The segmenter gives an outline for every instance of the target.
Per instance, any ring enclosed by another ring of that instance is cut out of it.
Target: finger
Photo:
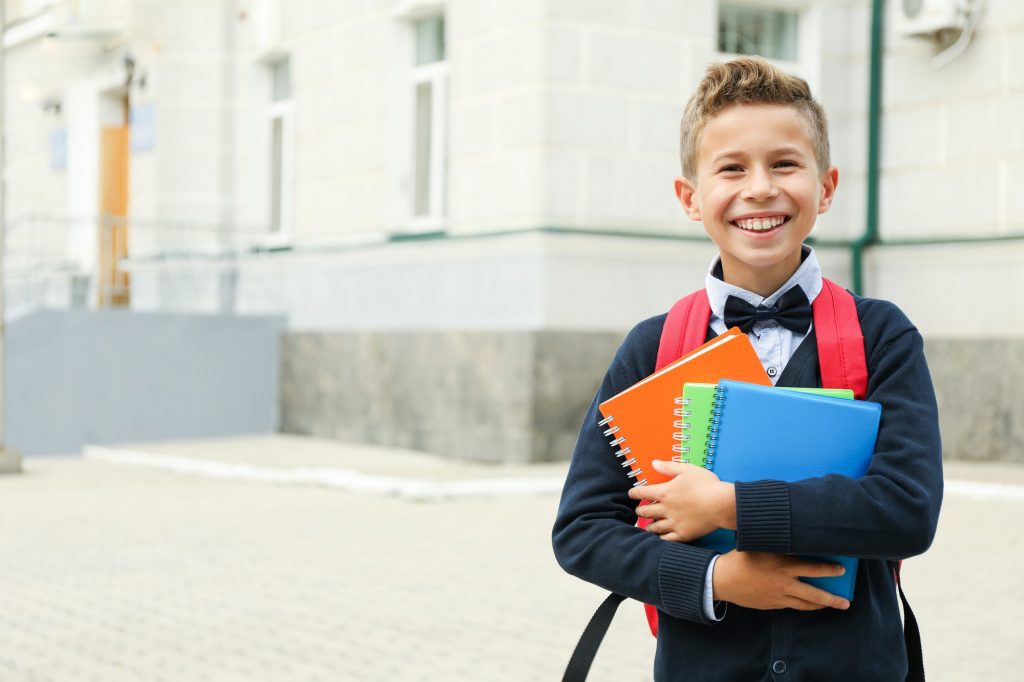
[[[794,597],[786,597],[784,600],[784,608],[790,608],[802,611],[812,611],[823,610],[825,606],[801,599]]]
[[[631,499],[644,501],[652,501],[660,498],[661,485],[640,485],[630,489],[628,493]]]
[[[673,531],[660,535],[661,539],[670,541],[679,542],[683,542],[683,537]]]
[[[797,581],[789,596],[805,601],[827,607],[843,610],[847,610],[850,605],[849,601],[844,598],[803,582]]]
[[[686,468],[694,465],[685,464],[672,461],[658,460],[653,460],[652,464],[655,470],[661,473],[673,476],[677,475],[686,471]]]
[[[647,530],[659,535],[663,535],[674,532],[674,524],[671,520],[663,518],[664,519],[659,519],[648,525]]]
[[[659,519],[649,524],[646,529],[648,532],[660,535],[671,531],[671,529],[667,523],[663,520]]]
[[[791,575],[803,577],[836,577],[845,574],[845,567],[839,564],[828,562],[814,562],[795,560],[790,567]]]
[[[655,519],[663,518],[665,516],[664,509],[664,505],[654,502],[649,504],[638,506],[635,513],[639,517]]]

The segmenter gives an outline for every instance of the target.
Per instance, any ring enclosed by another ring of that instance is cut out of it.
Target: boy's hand
[[[845,570],[841,565],[823,562],[810,562],[784,555],[738,551],[734,550],[720,556],[716,562],[713,573],[713,599],[733,603],[744,607],[762,610],[788,608],[807,611],[818,610],[828,607],[846,610],[850,604],[846,599],[800,581],[799,577],[828,577],[842,575]]]
[[[719,528],[736,529],[735,489],[733,485],[721,482],[713,472],[695,465],[655,460],[654,469],[661,473],[675,476],[671,480],[661,484],[640,486],[629,490],[630,498],[651,502],[636,509],[637,516],[654,520],[646,529],[668,540],[690,542]]]

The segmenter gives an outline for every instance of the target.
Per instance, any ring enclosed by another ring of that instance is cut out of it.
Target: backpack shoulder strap
[[[655,372],[678,359],[688,352],[705,343],[711,312],[710,305],[705,289],[701,289],[682,298],[674,304],[667,315],[660,339]],[[657,636],[658,626],[658,611],[652,604],[643,604],[652,635]],[[652,520],[645,518],[640,518],[637,525],[644,529]]]
[[[823,286],[812,307],[823,386],[828,387],[843,387],[852,389],[858,399],[864,399],[867,392],[867,371],[863,337],[853,295],[827,278],[823,278]],[[661,335],[655,370],[659,370],[705,342],[711,311],[706,291],[701,288],[676,302],[668,313]]]
[[[705,343],[711,312],[710,305],[705,288],[701,289],[684,297],[675,303],[668,313],[660,339],[656,365],[656,371],[676,360],[691,350]]]
[[[853,390],[857,399],[864,399],[867,393],[868,376],[865,356],[864,341],[853,295],[830,280],[823,278],[822,290],[811,305],[819,357],[819,364],[823,386],[829,388],[848,388]]]

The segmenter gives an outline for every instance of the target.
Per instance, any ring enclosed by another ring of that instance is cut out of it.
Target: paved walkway
[[[563,574],[551,556],[548,533],[558,499],[550,484],[564,474],[564,465],[497,467],[457,465],[416,453],[299,438],[265,437],[97,449],[82,457],[26,459],[26,474],[0,478],[0,682],[233,681],[396,680],[558,680],[579,631],[603,596],[601,591]],[[1024,666],[1020,565],[1024,557],[1024,467],[961,465],[947,467],[950,489],[934,548],[905,566],[908,591],[923,624],[930,680],[1012,680]],[[648,680],[653,647],[638,605],[625,603],[591,674],[592,680]]]

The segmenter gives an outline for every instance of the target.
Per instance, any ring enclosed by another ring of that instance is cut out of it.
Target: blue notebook
[[[712,429],[709,435],[707,467],[725,482],[749,482],[761,480],[778,480],[790,482],[832,474],[858,478],[866,473],[874,453],[881,412],[879,403],[841,399],[724,380],[719,382],[714,407]],[[852,601],[857,570],[857,558],[823,556],[802,558],[840,563],[847,569],[843,576],[826,578],[801,578],[806,582]],[[696,544],[724,553],[735,548],[735,532],[721,529],[699,540]]]

